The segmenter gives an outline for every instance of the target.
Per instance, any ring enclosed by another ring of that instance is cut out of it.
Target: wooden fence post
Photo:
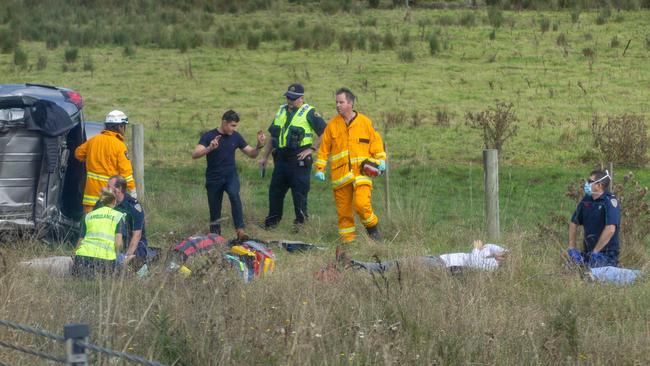
[[[391,216],[390,201],[389,193],[390,191],[390,183],[389,174],[390,164],[388,163],[388,159],[386,159],[386,167],[384,173],[385,177],[384,194],[384,199],[386,214],[386,215],[389,220]],[[386,154],[388,155],[388,153],[385,143],[384,145],[384,149]]]
[[[145,201],[144,168],[144,126],[141,124],[134,124],[132,130],[132,138],[133,158],[132,162],[134,173],[134,177],[136,184],[136,189],[139,201]]]
[[[498,150],[494,149],[487,149],[483,151],[484,173],[485,205],[485,212],[486,216],[488,240],[498,240],[500,236],[499,207],[498,167]]]

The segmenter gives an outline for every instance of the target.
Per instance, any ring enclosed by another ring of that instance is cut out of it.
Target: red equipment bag
[[[207,235],[198,235],[192,236],[182,241],[174,246],[173,251],[180,253],[184,262],[190,256],[209,251],[228,245],[228,240],[218,234],[211,233]]]
[[[379,169],[379,165],[376,163],[368,159],[367,159],[362,162],[360,167],[363,174],[369,177],[376,177],[378,176],[382,173]]]

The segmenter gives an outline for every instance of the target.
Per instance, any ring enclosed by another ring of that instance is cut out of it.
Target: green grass
[[[364,10],[361,15],[326,16],[307,7],[296,10],[303,29],[335,30],[336,40],[319,49],[294,49],[294,38],[264,35],[254,51],[241,42],[227,48],[213,48],[211,39],[182,51],[143,45],[126,55],[125,46],[78,47],[78,58],[62,73],[67,43],[48,51],[45,42],[20,42],[29,64],[26,70],[14,66],[13,53],[0,54],[1,83],[34,82],[70,87],[84,95],[88,120],[101,120],[110,109],[124,110],[133,122],[145,124],[145,156],[147,231],[152,244],[165,247],[191,234],[207,231],[208,216],[204,185],[204,160],[192,161],[190,155],[202,131],[215,127],[224,110],[232,108],[241,113],[240,131],[251,144],[256,131],[268,127],[289,83],[304,83],[308,101],[327,119],[334,115],[333,91],[344,85],[359,95],[356,109],[370,115],[386,140],[390,170],[390,213],[384,205],[384,178],[375,179],[374,203],[384,235],[392,244],[376,246],[362,238],[349,249],[353,256],[368,260],[373,254],[386,258],[465,250],[472,239],[485,236],[481,133],[465,125],[465,114],[486,109],[497,100],[513,103],[520,122],[518,135],[506,143],[500,158],[500,195],[502,242],[514,252],[511,264],[500,272],[453,278],[443,273],[404,271],[401,279],[393,272],[378,287],[367,273],[346,272],[341,282],[324,283],[313,280],[312,273],[332,259],[336,236],[336,217],[330,185],[313,181],[309,204],[311,219],[303,234],[289,234],[293,213],[289,197],[285,202],[285,216],[280,228],[267,233],[256,226],[267,215],[270,174],[260,179],[256,161],[237,155],[249,233],[264,239],[300,239],[324,245],[328,250],[297,257],[280,252],[276,273],[246,286],[226,273],[216,271],[192,281],[155,274],[148,279],[94,282],[64,281],[14,267],[0,274],[1,317],[58,331],[66,322],[90,322],[96,342],[121,349],[133,334],[130,351],[172,363],[180,358],[184,364],[463,364],[474,363],[501,364],[648,364],[647,304],[650,299],[649,281],[622,288],[587,284],[560,272],[566,239],[565,227],[576,202],[564,196],[569,185],[575,185],[593,168],[607,162],[595,149],[589,128],[592,115],[648,114],[650,51],[646,46],[650,21],[647,11],[623,12],[622,21],[596,25],[597,12],[582,12],[577,23],[571,21],[571,12],[503,12],[503,25],[493,33],[485,10]],[[207,34],[216,34],[217,24],[225,29],[260,29],[287,14],[274,9],[247,14],[216,14]],[[366,32],[370,26],[381,39],[389,32],[394,36],[394,49],[376,45],[363,50],[339,51],[339,35]],[[27,242],[25,252],[14,245],[1,248],[9,262],[66,251]],[[650,254],[648,237],[623,244],[634,249],[634,258],[624,258],[630,264],[644,263]],[[409,30],[414,62],[400,63],[401,35]],[[639,182],[647,187],[650,177],[647,166],[633,169]],[[440,50],[432,57],[428,39],[418,36],[436,33]],[[466,28],[453,21],[463,14],[472,14],[476,25]],[[442,110],[449,116],[449,126],[438,126],[435,115]],[[542,16],[555,26],[542,33],[539,21]],[[583,56],[584,47],[597,51],[592,62]],[[615,180],[631,169],[615,166]],[[233,236],[232,221],[224,224],[225,235]],[[397,124],[390,124],[389,113],[399,116]],[[46,57],[45,67],[36,67],[39,57]],[[92,60],[92,70],[84,70],[84,60]],[[623,48],[630,38],[632,44],[623,57]],[[556,42],[562,32],[566,45]],[[225,199],[224,216],[231,209]],[[614,35],[621,44],[611,46]]]

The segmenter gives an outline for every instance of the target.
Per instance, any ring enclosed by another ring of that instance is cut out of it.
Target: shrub
[[[45,70],[47,67],[48,59],[46,55],[39,55],[38,59],[37,60],[36,69],[40,71],[41,70]]]
[[[378,39],[371,39],[370,44],[370,52],[375,53],[376,53],[380,52],[381,48],[381,41]]]
[[[551,23],[550,19],[544,16],[541,16],[539,20],[541,34],[547,32],[550,28]]]
[[[476,25],[476,17],[473,11],[466,11],[462,13],[461,13],[458,18],[458,24],[461,26],[468,27],[472,27]]]
[[[450,117],[448,111],[445,109],[440,109],[436,111],[436,125],[446,127],[450,125]]]
[[[609,19],[611,16],[611,10],[608,5],[604,7],[602,7],[596,19],[596,23],[597,25],[601,25],[606,24]]]
[[[617,35],[614,35],[611,40],[610,43],[610,47],[612,48],[616,48],[620,46],[620,41]]]
[[[14,34],[12,34],[10,28],[0,27],[0,53],[10,53],[16,49],[18,45],[18,37]]]
[[[576,7],[577,8],[573,8],[571,12],[571,20],[573,24],[578,23],[580,15],[580,9]]]
[[[253,32],[248,35],[247,40],[247,49],[251,50],[255,50],[259,48],[261,37],[258,33],[254,32]]]
[[[438,53],[440,49],[440,43],[437,36],[435,32],[429,34],[427,38],[429,46],[429,51],[432,56]]]
[[[13,64],[17,67],[23,69],[27,68],[28,64],[28,55],[26,51],[22,49],[23,48],[19,46],[14,49],[13,62]]]
[[[400,45],[403,46],[408,46],[410,43],[411,39],[411,35],[409,30],[408,29],[404,29],[401,35],[400,40]]]
[[[590,47],[585,47],[587,48],[583,48],[582,53],[585,58],[592,60],[596,58],[596,51],[595,49]]]
[[[361,50],[365,50],[367,45],[367,37],[365,32],[359,31],[358,31],[355,36],[355,46],[356,48]]]
[[[333,44],[336,39],[336,30],[326,25],[317,24],[312,27],[310,39],[311,41],[310,47],[314,49],[328,48]]]
[[[85,71],[89,71],[92,73],[94,70],[94,64],[93,60],[91,56],[88,56],[84,58],[83,69]]]
[[[561,33],[557,36],[556,40],[556,44],[559,46],[567,46],[568,44],[565,33]]]
[[[413,50],[406,48],[402,49],[398,52],[398,59],[402,62],[407,63],[411,63],[415,61],[415,54]]]
[[[74,48],[67,48],[64,52],[64,59],[66,63],[73,63],[77,61],[78,57],[78,49],[73,47]]]
[[[361,20],[361,25],[365,27],[376,27],[378,24],[378,22],[376,18],[372,17],[368,17]]]
[[[650,50],[650,35],[646,35],[645,41],[645,45],[646,49]]]
[[[507,141],[516,135],[519,121],[513,110],[513,104],[497,101],[495,106],[477,113],[466,112],[466,122],[469,127],[481,130],[485,149],[496,149],[501,151],[506,141]]]
[[[489,39],[491,40],[495,40],[496,38],[496,30],[497,29],[493,28],[489,35]]]
[[[631,166],[642,166],[648,161],[647,154],[650,138],[648,135],[648,127],[644,117],[637,115],[624,114],[619,116],[608,116],[606,121],[602,120],[597,116],[592,117],[591,130],[595,146],[600,150],[604,161]]]
[[[49,33],[46,37],[45,42],[46,48],[50,50],[53,50],[57,48],[61,42],[61,35],[59,34],[53,33]]]
[[[396,45],[396,41],[394,36],[393,35],[390,31],[388,31],[384,34],[383,41],[383,45],[384,49],[394,49]]]
[[[487,16],[488,22],[493,28],[500,28],[503,23],[503,14],[501,10],[498,8],[493,6],[488,8],[487,12]]]
[[[555,32],[559,30],[559,20],[552,22],[552,30]]]
[[[449,15],[442,15],[436,19],[436,23],[441,26],[450,26],[455,24],[455,20],[453,16]]]
[[[124,57],[128,57],[130,58],[134,57],[136,53],[136,49],[135,46],[129,45],[128,45],[124,47],[123,52],[122,52]]]
[[[350,32],[346,32],[339,35],[339,46],[340,50],[347,51],[352,51],[354,50],[355,42],[356,35],[354,33]]]
[[[368,0],[368,4],[369,8],[373,8],[374,9],[378,8],[380,4],[380,0]]]

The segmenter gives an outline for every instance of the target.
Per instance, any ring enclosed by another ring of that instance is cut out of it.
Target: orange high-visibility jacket
[[[110,177],[118,174],[126,178],[128,191],[135,192],[135,183],[133,177],[133,169],[128,156],[127,147],[123,140],[123,136],[116,132],[107,130],[103,130],[100,134],[92,138],[81,145],[75,150],[75,157],[82,162],[86,162],[86,168],[87,174],[83,200],[83,206],[94,206],[99,198],[102,187],[105,187]]]
[[[329,158],[331,174],[332,189],[336,189],[351,183],[358,185],[372,185],[371,179],[361,173],[360,166],[363,161],[370,158],[378,160],[386,159],[382,138],[374,128],[371,120],[362,113],[358,113],[348,126],[343,118],[339,115],[331,119],[322,135],[317,160],[314,165],[317,171],[324,172]]]

